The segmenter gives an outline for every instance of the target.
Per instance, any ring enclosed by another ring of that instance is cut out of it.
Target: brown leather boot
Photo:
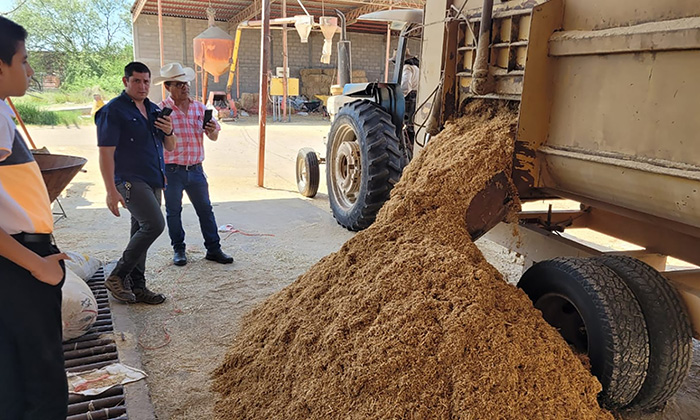
[[[134,288],[133,292],[138,303],[144,303],[153,305],[162,304],[166,299],[165,295],[158,293],[153,292],[144,286],[144,288]]]
[[[125,284],[122,278],[116,275],[110,275],[105,281],[105,286],[111,293],[114,298],[119,301],[127,303],[136,303],[136,297],[132,291],[129,285]]]

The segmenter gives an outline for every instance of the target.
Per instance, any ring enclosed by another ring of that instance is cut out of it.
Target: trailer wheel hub
[[[567,342],[575,347],[579,352],[588,353],[588,337],[585,325],[578,310],[568,298],[558,293],[548,293],[539,298],[533,305],[542,312],[543,317],[548,323],[556,328]]]

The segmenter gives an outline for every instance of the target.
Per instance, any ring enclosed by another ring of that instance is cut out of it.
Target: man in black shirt
[[[123,80],[125,88],[121,95],[113,99],[96,113],[95,118],[98,139],[100,168],[107,192],[107,208],[119,218],[119,202],[131,212],[131,238],[115,268],[105,281],[105,285],[115,299],[128,303],[141,302],[151,304],[159,304],[165,302],[165,296],[151,291],[146,287],[145,274],[145,262],[148,249],[164,230],[165,222],[160,208],[162,193],[165,183],[163,149],[174,150],[176,141],[169,116],[159,117],[160,109],[148,99],[151,75],[147,66],[137,61],[126,65]]]

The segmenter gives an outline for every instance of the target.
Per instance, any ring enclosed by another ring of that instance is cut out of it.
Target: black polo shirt
[[[144,104],[148,113],[148,120],[143,116],[132,99],[124,91],[118,96],[111,100],[95,114],[95,120],[97,131],[98,146],[115,147],[115,184],[127,181],[142,181],[154,188],[163,188],[165,184],[165,172],[163,154],[164,133],[155,127],[155,120],[161,109],[146,98]]]

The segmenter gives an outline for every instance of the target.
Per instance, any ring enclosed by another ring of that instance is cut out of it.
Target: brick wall
[[[179,62],[186,66],[194,67],[192,39],[207,29],[207,21],[179,18],[163,17],[164,63]],[[354,70],[365,70],[369,81],[384,80],[386,41],[386,36],[349,32],[349,37],[352,44],[352,64]],[[334,36],[333,51],[330,65],[320,63],[323,40],[321,32],[314,32],[310,35],[308,44],[302,44],[296,31],[291,26],[288,32],[288,56],[291,77],[299,77],[301,68],[336,68],[338,34]],[[157,74],[160,67],[158,24],[157,16],[147,15],[140,15],[133,26],[134,48],[135,60],[143,62],[151,69],[152,73]],[[251,29],[243,30],[239,54],[240,93],[259,91],[260,54],[260,31]],[[273,29],[271,47],[271,70],[274,75],[275,67],[282,67],[282,31]],[[212,77],[209,78],[209,90],[225,90],[228,74],[221,76],[218,83],[214,83]],[[150,99],[156,101],[161,100],[161,89],[154,86],[151,90]],[[419,52],[420,45],[418,41],[411,40],[408,47],[414,54]],[[395,48],[399,38],[393,35],[391,49]],[[227,28],[225,23],[217,23],[220,28]],[[232,91],[235,97],[236,89],[235,82]],[[393,69],[390,64],[389,71],[391,76]]]

